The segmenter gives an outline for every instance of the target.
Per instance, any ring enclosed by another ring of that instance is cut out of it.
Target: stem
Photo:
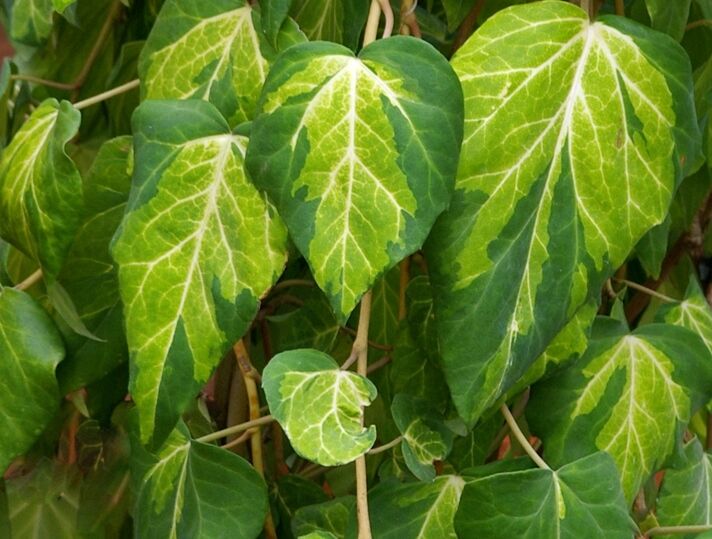
[[[677,300],[651,289],[647,287],[626,279],[615,279],[616,281],[621,283],[631,288],[642,292],[649,295],[657,298],[665,302],[670,303],[677,303]]]
[[[260,406],[258,389],[255,374],[256,372],[251,363],[250,358],[242,338],[233,347],[237,363],[242,374],[244,381],[248,397],[250,421],[255,421],[260,419]],[[263,479],[264,477],[264,464],[262,446],[261,428],[255,427],[250,438],[252,462],[254,468]],[[271,512],[268,508],[264,526],[265,536],[268,539],[276,539],[277,537]]]
[[[73,85],[74,94],[71,99],[74,100],[78,97],[76,94],[83,85],[91,70],[91,69],[97,58],[108,37],[114,22],[119,12],[121,5],[120,0],[115,0],[110,9],[107,17],[87,58],[80,72],[75,79]]]
[[[268,424],[274,421],[274,418],[270,415],[260,417],[259,419],[249,421],[236,425],[231,426],[204,436],[197,438],[196,441],[204,443],[208,443],[228,436],[240,433],[253,428]]]
[[[276,284],[272,288],[272,292],[279,290],[296,286],[309,287],[313,287],[316,285],[313,281],[305,279],[287,279]]]
[[[367,475],[365,455],[361,455],[355,461],[358,528],[358,539],[372,539],[368,509],[367,488]],[[357,333],[353,346],[353,353],[357,358],[357,373],[362,376],[367,376],[368,340],[372,294],[369,290],[362,298],[361,303]],[[360,419],[363,426],[363,412]]]
[[[390,37],[392,34],[394,23],[394,15],[390,4],[390,0],[379,0],[381,9],[384,15],[385,20],[384,29],[381,37],[384,39]]]
[[[402,435],[383,445],[370,449],[366,454],[372,455],[384,452],[398,445],[403,439]]]
[[[406,291],[410,278],[410,257],[406,257],[400,264],[399,298],[399,305],[398,320],[401,321],[405,319],[407,314]]]
[[[537,453],[521,430],[506,404],[502,404],[500,409],[511,431],[519,442],[522,447],[531,459],[536,463],[539,468],[549,470],[551,469],[545,461]]]
[[[370,374],[375,371],[383,367],[388,364],[392,361],[392,356],[385,356],[369,365],[366,373]]]
[[[367,343],[369,347],[380,350],[385,351],[392,351],[394,346],[374,342],[369,340]],[[343,326],[339,328],[343,332],[353,336],[357,336],[357,332],[350,328]]]
[[[381,5],[379,0],[371,0],[371,3],[367,20],[364,32],[363,45],[364,48],[371,43],[376,40],[381,11]]]
[[[453,44],[453,53],[459,49],[467,40],[472,33],[476,25],[479,15],[485,4],[486,0],[478,0],[472,7],[461,24],[459,28]]]
[[[615,0],[615,11],[616,15],[621,16],[625,16],[624,1],[625,0]]]
[[[41,268],[34,272],[14,287],[15,289],[23,291],[28,289],[38,282],[43,278],[43,272]]]
[[[712,26],[712,19],[702,19],[691,22],[686,26],[685,31],[688,31],[699,27],[706,26]]]
[[[675,534],[690,534],[703,533],[712,530],[712,525],[690,525],[688,526],[657,526],[647,531],[643,537],[647,537],[656,535]]]
[[[530,389],[528,386],[522,393],[518,400],[515,403],[511,411],[513,417],[517,419],[521,416],[525,409],[529,399],[530,393]],[[510,430],[509,426],[505,423],[498,432],[494,439],[491,443],[487,455],[488,455],[487,462],[495,452],[497,452],[502,442]]]
[[[74,109],[80,110],[101,102],[136,88],[140,85],[140,79],[136,79],[107,91],[78,102],[74,104]]]
[[[63,83],[50,80],[44,79],[30,75],[16,74],[11,76],[11,80],[16,80],[29,82],[33,84],[38,84],[49,87],[54,88],[61,90],[74,90],[76,87],[74,83]]]
[[[221,446],[221,448],[226,449],[230,449],[247,441],[252,435],[256,429],[253,428],[246,431],[231,441]]]

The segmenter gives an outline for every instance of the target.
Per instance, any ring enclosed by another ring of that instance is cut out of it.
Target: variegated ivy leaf
[[[144,99],[177,99],[194,98],[207,100],[214,104],[233,125],[252,119],[259,94],[277,50],[269,44],[263,31],[259,12],[244,0],[222,0],[206,2],[191,0],[168,0],[163,7],[140,56],[139,71]],[[276,39],[278,49],[305,40],[293,23],[283,26]]]
[[[663,321],[667,323],[687,328],[696,333],[703,341],[708,350],[712,355],[712,310],[695,278],[691,277],[686,293],[685,298],[681,303],[672,305],[664,305],[660,310],[658,316]]]
[[[391,411],[394,421],[403,437],[402,450],[406,465],[415,476],[422,481],[432,481],[435,477],[435,470],[433,464],[434,460],[444,460],[448,455],[452,447],[454,437],[452,431],[445,425],[443,417],[439,414],[425,401],[406,394],[397,394],[393,399],[391,406]]]
[[[628,508],[621,489],[615,465],[607,454],[599,452],[564,466],[557,470],[544,469],[514,470],[501,473],[485,473],[486,466],[472,471],[482,470],[482,474],[468,480],[464,488],[455,520],[455,526],[459,537],[486,537],[490,539],[508,539],[514,537],[529,537],[539,539],[553,539],[579,537],[602,539],[630,539],[636,526],[628,515]]]
[[[26,293],[8,287],[0,288],[0,422],[3,432],[0,438],[0,472],[4,472],[11,460],[29,449],[58,410],[60,395],[55,376],[55,369],[65,354],[64,344],[56,327],[46,312]]]
[[[463,478],[456,475],[441,475],[429,483],[411,482],[400,484],[394,481],[383,481],[369,492],[369,512],[372,528],[378,537],[457,539],[454,524],[455,516],[465,484]]]
[[[295,536],[302,537],[310,533],[327,533],[339,538],[345,537],[350,515],[353,511],[355,504],[355,496],[343,496],[323,503],[304,506],[295,511],[291,524]]]
[[[249,539],[257,537],[264,524],[268,503],[265,483],[252,466],[240,456],[215,446],[191,440],[187,427],[181,422],[156,452],[147,452],[137,439],[132,438],[132,460],[136,505],[133,512],[135,537],[165,537],[173,539],[187,537],[225,537],[228,529],[230,538]]]
[[[42,44],[47,38],[52,30],[53,0],[15,0],[12,5],[12,8],[9,31],[12,39],[21,43],[32,46],[37,46]]]
[[[270,411],[283,428],[296,452],[305,458],[326,466],[333,466],[351,462],[364,453],[372,446],[376,438],[375,426],[363,428],[363,407],[369,405],[376,397],[376,388],[368,379],[346,370],[341,370],[336,362],[327,354],[312,349],[299,349],[280,353],[273,357],[265,368],[262,376],[263,386]]]
[[[356,49],[368,13],[368,3],[361,0],[292,0],[290,13],[310,40],[315,41],[319,40],[336,42],[344,45],[352,49]]]
[[[679,46],[670,38],[614,17],[602,17],[593,24],[579,7],[563,2],[546,1],[504,9],[488,20],[457,53],[451,62],[461,80],[465,97],[465,135],[453,203],[435,226],[427,247],[435,294],[435,305],[444,365],[455,404],[462,417],[472,423],[520,378],[580,307],[597,292],[611,270],[621,264],[643,234],[665,217],[675,185],[677,160],[683,162],[688,140],[676,134],[676,110],[668,84],[675,80],[674,95],[691,80],[689,64]],[[653,40],[669,58],[660,68],[644,54]],[[690,134],[690,148],[700,132]],[[677,138],[684,147],[674,148]]]
[[[37,108],[23,125],[3,154],[0,164],[0,235],[40,265],[47,278],[54,279],[58,274],[72,242],[82,214],[82,188],[80,175],[76,167],[65,151],[66,143],[76,135],[80,121],[80,113],[67,101],[58,102],[54,99],[48,99]]]
[[[199,101],[146,101],[133,115],[135,162],[133,182],[126,213],[113,241],[112,254],[117,263],[131,365],[130,389],[139,411],[141,439],[158,443],[172,430],[176,421],[232,343],[243,335],[258,308],[258,300],[277,278],[286,260],[286,231],[262,195],[251,184],[242,165],[247,138],[231,134],[227,123],[211,103]]]
[[[649,324],[641,327],[631,334],[619,332],[592,339],[586,352],[581,358],[550,378],[532,388],[532,398],[527,410],[532,431],[543,439],[547,463],[557,466],[598,450],[606,451],[612,455],[620,472],[625,495],[630,501],[641,486],[662,464],[678,443],[682,426],[689,421],[692,411],[704,403],[712,392],[712,363],[702,341],[693,333],[685,328],[664,324]]]
[[[343,46],[327,43],[308,43],[292,47],[277,59],[265,84],[261,100],[261,113],[254,122],[246,163],[257,184],[269,193],[290,231],[293,240],[310,265],[316,281],[327,294],[336,313],[344,321],[376,278],[422,244],[435,218],[449,202],[461,137],[461,106],[459,85],[449,65],[433,47],[415,38],[398,37],[378,41],[363,49],[357,58]]]
[[[656,507],[657,519],[661,526],[712,525],[712,454],[705,452],[699,440],[694,439],[685,446],[683,463],[680,467],[666,470]],[[694,537],[694,533],[683,537],[688,538]]]

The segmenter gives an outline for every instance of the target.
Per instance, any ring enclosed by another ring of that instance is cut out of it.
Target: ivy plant
[[[0,19],[16,53],[0,69],[0,523],[0,536],[12,538],[412,538],[707,537],[712,529],[712,1],[694,0],[8,0],[0,4]]]

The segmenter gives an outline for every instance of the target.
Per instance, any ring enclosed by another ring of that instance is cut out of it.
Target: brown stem
[[[454,54],[467,40],[474,31],[479,15],[485,4],[486,0],[478,0],[472,7],[461,24],[459,28],[453,44],[452,54]]]
[[[615,0],[615,11],[616,15],[621,16],[625,16],[624,0]]]
[[[394,346],[374,342],[369,340],[368,343],[368,347],[384,351],[392,351]],[[357,336],[357,332],[350,328],[345,326],[340,327],[340,329],[343,332],[353,336]]]
[[[702,19],[691,22],[686,26],[685,31],[688,31],[699,27],[708,26],[712,26],[712,19]]]

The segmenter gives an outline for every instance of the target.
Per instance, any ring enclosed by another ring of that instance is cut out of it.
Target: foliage
[[[0,536],[273,538],[464,537],[692,537],[712,530],[712,233],[712,4],[707,0],[542,0],[371,0],[149,0],[9,0],[0,5],[0,16],[16,51],[0,71],[0,466]]]

